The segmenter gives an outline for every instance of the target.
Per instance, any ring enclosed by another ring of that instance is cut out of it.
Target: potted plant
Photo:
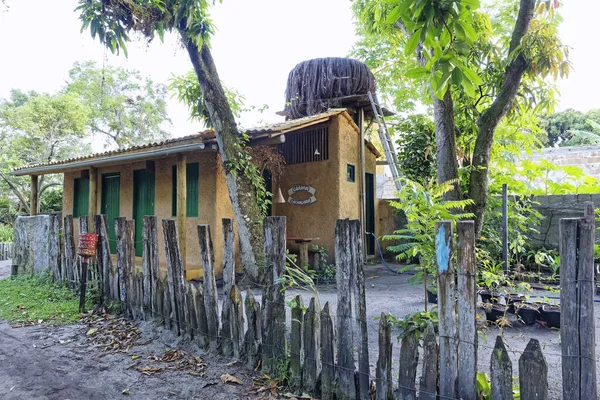
[[[535,324],[536,320],[540,319],[541,315],[539,311],[539,305],[530,303],[521,303],[519,304],[515,304],[516,313],[522,323],[526,325],[531,325]]]
[[[500,297],[501,293],[498,289],[500,285],[502,279],[501,275],[495,273],[488,270],[483,270],[480,275],[479,287],[481,288],[478,292],[482,299],[483,303],[496,303],[498,298]]]
[[[484,308],[486,315],[486,320],[490,322],[494,322],[495,323],[502,318],[506,318],[507,306],[499,304],[494,304],[489,302],[484,304]]]
[[[553,328],[560,328],[560,306],[551,304],[544,304],[541,308],[541,314],[543,319],[546,323],[548,327]]]

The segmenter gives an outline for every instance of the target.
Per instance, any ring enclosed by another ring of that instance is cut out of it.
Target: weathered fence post
[[[248,327],[245,334],[244,341],[243,357],[245,362],[252,368],[256,367],[261,357],[261,322],[262,324],[260,304],[255,299],[252,292],[249,288],[246,294],[245,305],[245,309]]]
[[[326,303],[321,313],[321,360],[322,364],[321,381],[321,400],[333,400],[335,395],[335,371],[334,348],[334,336],[333,325],[330,314],[329,307],[329,303]]]
[[[181,254],[179,250],[179,240],[176,222],[173,220],[163,219],[162,223],[163,227],[163,233],[165,245],[167,268],[167,274],[170,298],[171,312],[171,318],[174,322],[179,335],[185,332],[185,316],[184,285],[184,279],[183,275]]]
[[[115,225],[117,260],[117,273],[118,277],[119,299],[123,303],[123,307],[127,308],[127,264],[129,263],[130,257],[128,253],[130,247],[128,244],[127,225],[127,221],[125,217],[119,217],[114,220]]]
[[[362,400],[369,400],[370,371],[368,342],[367,321],[366,303],[365,282],[363,266],[363,242],[362,225],[359,219],[350,221],[351,233],[351,242],[352,248],[351,253],[353,261],[353,271],[355,286],[354,303],[357,325],[357,337],[358,373],[358,397]]]
[[[244,321],[243,310],[243,301],[241,293],[237,286],[233,286],[229,292],[231,310],[229,323],[232,343],[233,347],[233,355],[237,360],[241,359],[243,347]]]
[[[439,352],[433,325],[430,321],[426,329],[423,341],[423,360],[422,375],[420,379],[419,390],[419,396],[420,400],[437,400],[438,368],[438,358]]]
[[[352,236],[349,219],[338,219],[336,223],[336,233],[335,254],[337,289],[337,332],[338,336],[337,347],[337,366],[336,370],[337,380],[337,398],[342,400],[349,399],[356,399],[354,346],[353,337],[354,323],[352,315],[351,284],[353,277],[353,259],[356,255],[352,254],[352,240],[362,240]]]
[[[132,305],[132,300],[135,296],[134,289],[135,257],[135,220],[126,220],[125,233],[126,238],[125,242],[126,250],[126,261],[124,265],[124,273],[127,296],[127,302],[126,306],[130,314],[133,314]]]
[[[49,230],[50,234],[49,249],[49,266],[52,272],[52,277],[55,282],[61,282],[62,280],[61,267],[60,262],[61,258],[60,253],[61,253],[60,242],[60,229],[61,219],[60,214],[53,213],[49,215]],[[1,254],[0,255],[0,259],[2,259]]]
[[[318,341],[319,337],[318,333],[319,329],[319,311],[315,305],[315,297],[310,300],[309,306],[304,315],[303,330],[303,340],[304,362],[302,370],[302,385],[303,391],[313,395],[316,394],[317,384],[317,380],[319,372],[319,354]]]
[[[214,270],[214,255],[211,234],[209,225],[198,225],[198,236],[202,262],[203,274],[203,291],[208,327],[208,333],[210,344],[210,349],[215,352],[218,350],[220,339],[220,332],[218,310],[218,295],[216,285]]]
[[[265,268],[264,279],[262,329],[262,368],[268,374],[277,373],[277,364],[283,361],[286,357],[285,350],[286,317],[285,308],[285,292],[282,285],[276,282],[285,271],[286,253],[286,217],[266,217],[264,223],[264,234]]]
[[[153,298],[156,292],[156,283],[158,278],[159,268],[158,235],[157,216],[143,216],[143,254],[142,258],[143,280],[143,300],[144,314],[147,319],[151,318],[156,311],[153,305]]]
[[[74,288],[75,282],[74,265],[76,261],[74,240],[73,233],[73,219],[72,215],[66,215],[64,218],[64,265],[63,269],[65,277],[64,279],[66,279],[70,288]]]
[[[221,318],[222,326],[222,338],[221,351],[224,356],[229,357],[233,356],[233,350],[232,321],[230,321],[230,315],[232,311],[232,305],[230,293],[232,288],[235,284],[235,236],[233,228],[233,219],[222,218],[223,240],[224,245],[223,260],[223,302]]]
[[[193,310],[196,314],[196,319],[198,328],[195,336],[194,337],[197,343],[201,348],[205,349],[208,347],[209,343],[206,312],[205,306],[202,286],[197,286],[191,285],[191,291],[193,298],[194,308]]]
[[[453,258],[453,245],[452,222],[448,221],[436,222],[436,254],[438,285],[438,312],[439,318],[440,356],[439,360],[440,366],[439,389],[441,397],[456,398],[457,376],[457,354],[454,291],[455,293],[455,278]]]
[[[111,296],[111,285],[112,265],[112,261],[110,252],[107,223],[107,215],[94,215],[95,230],[98,235],[98,253],[97,251],[98,268],[101,273],[101,277],[102,287],[101,291],[103,302],[112,297]]]
[[[392,364],[392,354],[391,331],[386,315],[382,312],[379,322],[379,352],[376,370],[376,400],[393,400]]]
[[[474,221],[458,221],[457,225],[458,243],[458,255],[457,259],[458,271],[458,385],[458,397],[464,400],[476,400],[477,396],[476,385],[477,361],[477,342],[476,317],[475,260],[475,236]]]
[[[502,337],[498,334],[491,358],[490,374],[491,388],[491,400],[513,400],[512,385],[512,363],[504,344]]]
[[[416,400],[416,377],[419,355],[419,340],[415,332],[412,332],[407,334],[402,338],[400,351],[399,366],[399,372],[398,391],[400,400]]]
[[[302,347],[302,327],[304,318],[303,317],[303,304],[301,295],[297,295],[294,300],[294,305],[291,311],[291,324],[290,347],[290,385],[292,389],[297,390],[301,389],[302,377],[301,351]]]
[[[545,359],[542,353],[538,339],[531,339],[519,360],[519,374],[520,400],[548,400],[548,367]]]
[[[595,230],[594,207],[592,202],[585,202],[584,218],[569,218],[560,220],[560,231],[561,307],[561,336],[563,391],[563,398],[571,400],[597,399],[596,376],[595,341],[594,290],[594,248]]]

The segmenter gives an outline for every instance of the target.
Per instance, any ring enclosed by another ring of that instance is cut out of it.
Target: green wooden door
[[[366,210],[365,223],[365,227],[367,235],[366,238],[366,247],[367,255],[375,255],[375,245],[374,236],[369,233],[374,233],[375,227],[375,188],[374,175],[370,173],[365,173],[365,206]]]
[[[112,254],[116,254],[116,235],[114,227],[114,219],[120,216],[120,173],[112,173],[108,174],[102,174],[101,213],[107,215],[107,228],[109,241],[110,251]]]
[[[135,222],[135,248],[136,256],[142,256],[143,250],[142,240],[143,216],[150,215],[154,215],[155,191],[155,177],[153,173],[149,172],[145,169],[140,170],[134,170],[133,205],[133,218]]]

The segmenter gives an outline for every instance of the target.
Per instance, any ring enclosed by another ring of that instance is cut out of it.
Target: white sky
[[[310,58],[330,56],[347,56],[355,39],[350,0],[224,0],[223,4],[215,6],[212,15],[218,30],[212,41],[213,55],[222,80],[228,85],[246,96],[247,105],[269,105],[270,109],[263,114],[256,113],[245,115],[241,122],[246,127],[269,121],[281,120],[274,112],[283,109],[285,85],[289,71],[299,62]],[[73,11],[78,0],[6,0],[10,8],[7,12],[0,12],[0,98],[7,97],[11,88],[44,92],[54,92],[63,86],[69,69],[75,61],[96,60],[101,66],[105,53],[109,63],[139,70],[157,82],[166,83],[172,73],[182,74],[191,68],[190,60],[173,37],[167,38],[163,44],[158,39],[148,47],[142,40],[129,44],[129,58],[114,56],[100,45],[97,40],[92,40],[88,31],[81,33],[78,14]],[[600,108],[600,80],[597,73],[599,58],[595,29],[596,19],[600,12],[600,2],[581,0],[566,0],[561,12],[565,21],[561,27],[561,35],[564,43],[572,46],[570,57],[574,65],[570,78],[560,83],[561,95],[559,109],[574,108],[583,111],[593,108]],[[169,102],[169,110],[173,125],[171,131],[172,136],[181,136],[198,131],[201,126],[190,124],[186,107],[174,100]]]

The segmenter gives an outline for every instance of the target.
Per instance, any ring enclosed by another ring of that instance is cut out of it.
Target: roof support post
[[[31,183],[30,206],[30,216],[34,216],[38,214],[38,179],[38,175],[31,175]]]
[[[98,183],[98,172],[96,167],[89,167],[89,189],[88,214],[92,219],[97,213],[97,205]]]
[[[186,165],[187,158],[185,154],[179,153],[177,155],[177,222],[180,250],[183,265],[183,270],[187,272],[186,268],[187,230],[186,222],[187,202],[187,188]]]

